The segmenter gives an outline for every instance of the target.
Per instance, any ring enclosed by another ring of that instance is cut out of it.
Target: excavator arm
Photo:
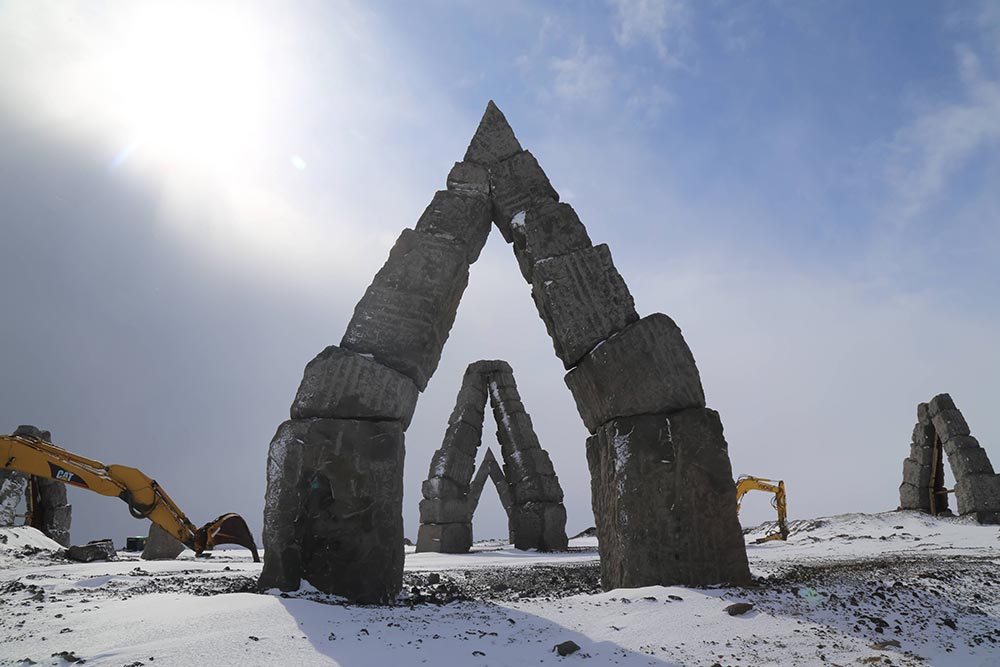
[[[787,525],[787,509],[785,488],[783,481],[777,481],[749,476],[741,476],[737,481],[737,513],[739,511],[743,497],[748,491],[757,490],[775,494],[771,504],[777,510],[779,531],[768,535],[755,541],[757,544],[775,540],[787,540],[789,532]]]
[[[133,517],[141,519],[147,518],[197,553],[212,549],[215,545],[228,543],[240,545],[251,550],[255,562],[260,562],[256,546],[245,521],[238,514],[225,514],[201,528],[196,528],[157,482],[137,469],[119,465],[107,465],[72,453],[44,440],[26,435],[0,435],[0,467],[61,482],[69,486],[86,489],[102,495],[118,497],[126,503]]]

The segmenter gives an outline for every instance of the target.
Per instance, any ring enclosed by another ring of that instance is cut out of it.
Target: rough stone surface
[[[510,527],[514,546],[521,550],[535,549],[542,551],[565,551],[569,545],[565,530],[566,518],[565,508],[561,503],[551,502],[529,502],[522,504],[513,504],[510,513]]]
[[[698,585],[747,582],[750,577],[744,542],[736,511],[736,491],[719,414],[710,409],[694,408],[667,415],[644,415],[611,420],[587,441],[587,454],[592,480],[592,495],[601,560],[602,584],[605,589],[654,585]]]
[[[900,508],[918,510],[930,513],[941,513],[948,510],[948,498],[944,488],[944,461],[946,457],[955,479],[954,493],[959,515],[973,515],[980,523],[1000,523],[1000,476],[996,475],[986,452],[971,435],[968,424],[948,394],[940,394],[927,403],[918,404],[917,423],[914,428],[910,456],[904,460],[903,479],[900,489]]]
[[[461,484],[450,479],[439,477],[431,477],[423,482],[422,487],[422,494],[424,498],[430,499],[435,498],[450,499],[461,498],[467,495]]]
[[[14,526],[16,523],[17,509],[20,503],[24,499],[26,490],[28,486],[28,476],[12,470],[0,470],[0,527]]]
[[[577,367],[568,372],[564,379],[573,394],[579,413],[592,434],[602,425],[614,418],[646,414],[667,414],[688,408],[705,406],[704,394],[695,361],[678,327],[669,316],[657,313],[643,318],[597,347],[582,359]]]
[[[30,503],[32,514],[30,524],[64,547],[68,547],[70,543],[72,509],[67,500],[66,486],[58,481],[42,477],[24,475],[13,471],[0,471],[0,525],[15,525],[15,509],[21,500],[28,500],[28,495],[33,494]],[[32,425],[20,425],[12,432],[13,436],[25,436],[48,442],[52,440],[51,433]]]
[[[556,354],[568,369],[573,367],[593,348],[638,319],[632,296],[614,265],[607,245],[602,245],[543,260],[535,264],[532,282],[532,295],[539,313],[553,342]]]
[[[431,524],[426,523],[419,526],[416,552],[463,553],[467,553],[472,546],[472,527],[470,523]]]
[[[303,578],[318,589],[362,603],[387,603],[396,599],[402,583],[403,544],[402,513],[403,431],[400,422],[320,419],[286,421],[278,429],[269,450],[263,538],[264,564],[259,584],[264,589],[296,590]]]
[[[513,243],[512,221],[517,214],[529,210],[534,199],[545,198],[558,201],[559,196],[535,158],[529,151],[522,151],[492,167],[491,172],[493,221],[508,243]]]
[[[75,545],[68,548],[65,555],[68,559],[80,562],[107,561],[117,560],[117,556],[113,542],[109,539],[102,539],[89,542],[85,545]]]
[[[380,364],[396,370],[413,380],[421,391],[425,388],[439,361],[442,348],[450,332],[460,300],[468,281],[468,265],[463,248],[453,241],[407,229],[401,234],[382,269],[378,273],[355,310],[340,347],[362,354],[369,354]]]
[[[465,154],[464,160],[485,164],[498,162],[519,153],[522,149],[511,128],[503,114],[491,99],[488,104],[485,112]]]
[[[520,398],[511,368],[505,361],[483,360],[468,365],[442,445],[433,455],[428,476],[422,487],[424,499],[420,504],[421,524],[416,550],[464,553],[471,544],[471,521],[486,481],[492,480],[508,516],[511,540],[518,549],[562,550],[566,548],[565,511],[561,504],[563,494],[548,454],[541,448]],[[497,425],[497,436],[504,462],[502,467],[489,449],[473,479],[476,449],[480,446],[485,401],[488,395]]]
[[[466,498],[454,499],[436,499],[424,499],[420,501],[419,508],[421,523],[466,523],[471,521],[468,502]]]
[[[464,248],[467,263],[472,264],[477,260],[492,228],[491,207],[488,196],[467,190],[447,190],[437,192],[415,226],[415,231],[433,235],[457,242]]]
[[[489,171],[483,164],[469,161],[462,161],[454,164],[447,177],[446,182],[447,189],[451,191],[485,196],[489,197],[491,189]]]
[[[418,388],[410,378],[367,357],[336,346],[329,346],[310,361],[306,368],[290,412],[292,419],[318,418],[367,419],[402,422],[404,429],[408,427],[419,395]]]
[[[43,478],[36,477],[35,482],[38,494],[35,505],[35,512],[40,515],[33,518],[33,525],[37,526],[49,537],[64,547],[70,546],[71,540],[70,536],[71,532],[72,508],[67,501],[67,489],[63,483]]]
[[[141,558],[145,560],[170,560],[175,559],[184,551],[185,546],[171,534],[157,524],[151,523],[146,543],[141,555]]]
[[[527,282],[531,284],[535,263],[541,260],[564,255],[591,247],[592,243],[584,226],[571,206],[548,198],[540,198],[533,201],[523,217],[512,221],[512,234],[513,250],[523,276]]]

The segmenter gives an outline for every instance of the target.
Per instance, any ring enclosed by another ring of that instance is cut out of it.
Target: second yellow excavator
[[[13,470],[43,478],[55,480],[74,487],[87,489],[105,496],[115,496],[126,502],[133,517],[141,519],[147,518],[199,555],[219,544],[235,544],[250,549],[255,563],[260,561],[255,542],[244,519],[236,513],[225,514],[200,528],[196,528],[156,481],[134,468],[118,465],[107,465],[72,453],[41,438],[25,434],[13,435],[0,435],[0,468]]]
[[[736,500],[738,513],[744,495],[751,490],[757,490],[775,494],[770,504],[777,510],[778,518],[778,532],[772,533],[755,541],[756,544],[777,540],[787,540],[789,533],[787,525],[787,509],[784,482],[750,476],[741,476],[737,481],[737,489]]]

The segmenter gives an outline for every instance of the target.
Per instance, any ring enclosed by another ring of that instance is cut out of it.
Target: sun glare
[[[196,4],[176,3],[155,7],[136,5],[135,15],[127,17],[122,42],[108,53],[106,62],[112,109],[129,136],[125,137],[115,164],[143,155],[186,165],[195,164],[212,169],[237,164],[250,148],[264,121],[266,65],[262,47],[263,31],[245,11],[228,10],[210,3]]]

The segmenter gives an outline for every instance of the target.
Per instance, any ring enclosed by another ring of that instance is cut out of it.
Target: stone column
[[[494,222],[512,247],[557,355],[569,371],[565,379],[586,426],[592,434],[587,446],[604,587],[741,582],[750,578],[744,543],[736,514],[735,487],[719,415],[707,408],[695,362],[678,328],[670,318],[658,313],[639,320],[632,298],[605,245],[594,246],[574,210],[560,199],[533,155],[523,150],[499,109],[491,101],[465,157],[487,165],[490,175]]]
[[[280,425],[269,449],[264,519],[264,567],[258,584],[263,588],[297,589],[303,578],[320,590],[364,603],[387,603],[395,600],[401,588],[403,556],[402,505],[404,435],[419,396],[436,368],[468,279],[469,265],[478,257],[491,228],[488,177],[482,166],[459,163],[450,172],[446,190],[437,193],[413,229],[404,230],[357,307],[339,346],[330,346],[308,364],[291,409],[291,420]]]

